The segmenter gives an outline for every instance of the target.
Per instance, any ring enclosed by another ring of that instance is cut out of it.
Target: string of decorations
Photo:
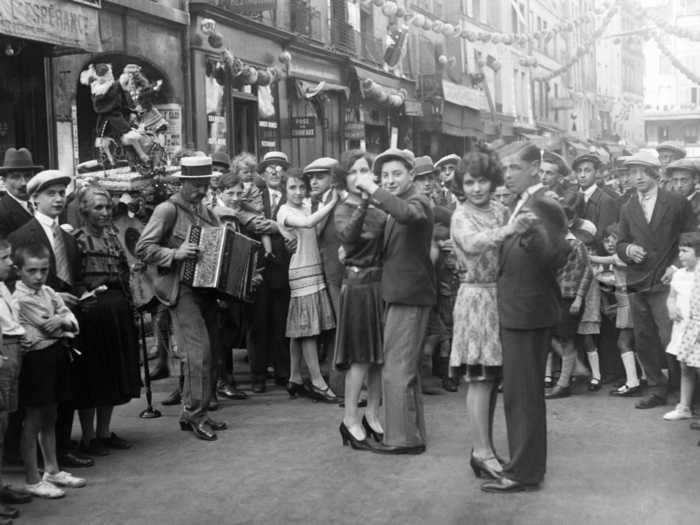
[[[659,32],[652,32],[651,35],[662,54],[670,61],[672,65],[691,81],[695,84],[700,84],[700,77],[697,75],[677,59],[665,44],[658,33]]]
[[[574,55],[570,60],[557,69],[548,74],[537,79],[544,82],[548,82],[554,78],[559,76],[570,69],[587,54],[594,50],[596,42],[600,39],[612,19],[617,12],[617,7],[613,6],[608,11],[603,19],[601,25],[583,45],[579,46]]]
[[[232,88],[240,89],[247,85],[268,86],[279,81],[283,77],[291,62],[291,54],[287,51],[283,51],[278,58],[279,62],[283,65],[284,69],[276,67],[257,68],[243,63],[240,58],[234,56],[230,50],[224,49],[221,55],[221,61],[216,64],[214,71],[214,76],[219,83],[223,86],[226,76],[230,79]]]
[[[621,2],[625,9],[638,19],[645,18],[650,21],[660,30],[668,35],[691,40],[696,42],[700,42],[700,31],[694,30],[689,28],[676,26],[666,20],[661,16],[655,14],[650,10],[645,8],[637,2],[629,0],[622,0]]]
[[[383,14],[391,19],[402,19],[406,24],[449,37],[461,38],[471,42],[479,42],[499,44],[524,46],[529,43],[541,40],[547,42],[558,34],[570,33],[581,26],[595,21],[595,15],[602,15],[612,7],[612,2],[608,1],[596,8],[589,14],[582,15],[572,20],[560,23],[546,29],[525,33],[478,32],[462,27],[461,23],[454,24],[437,20],[432,20],[421,13],[414,13],[399,5],[394,0],[363,0],[363,5],[373,5],[380,8]]]

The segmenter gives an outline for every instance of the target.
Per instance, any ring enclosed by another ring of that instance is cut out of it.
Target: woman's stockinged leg
[[[469,424],[473,431],[472,441],[474,445],[474,454],[477,458],[484,459],[490,458],[494,456],[494,452],[491,445],[491,419],[492,390],[495,384],[490,381],[484,381],[482,382],[472,382],[468,383],[466,402]]]
[[[113,411],[113,406],[103,406],[97,408],[96,431],[97,437],[102,439],[106,439],[110,438],[111,434],[111,422]]]
[[[365,412],[365,416],[369,424],[374,431],[383,435],[384,431],[379,419],[379,410],[382,394],[382,385],[381,380],[382,366],[373,364],[369,366],[367,378],[367,388],[368,390],[367,405]]]
[[[364,363],[353,363],[347,371],[345,379],[345,405],[343,422],[356,439],[361,440],[366,439],[366,434],[362,426],[360,414],[358,407],[359,398],[363,383],[368,373],[369,365]]]
[[[318,357],[316,337],[306,337],[301,339],[300,341],[303,357],[308,369],[312,385],[319,389],[324,390],[328,387],[321,373]]]
[[[82,434],[82,440],[85,445],[89,445],[92,440],[96,438],[95,423],[95,408],[89,408],[87,409],[82,409],[78,410],[78,414],[80,422]]]
[[[301,358],[302,356],[301,339],[290,339],[290,374],[289,381],[293,383],[300,384],[302,383],[301,366]]]

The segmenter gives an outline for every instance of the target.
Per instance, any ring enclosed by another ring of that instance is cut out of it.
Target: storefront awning
[[[443,109],[441,127],[441,132],[448,135],[463,137],[483,136],[483,125],[481,120],[479,111],[449,103],[445,103]]]
[[[310,99],[324,92],[338,92],[343,94],[347,99],[350,91],[349,87],[324,81],[317,83],[299,79],[295,79],[295,84],[299,98]]]
[[[401,79],[392,75],[377,72],[358,66],[353,66],[353,73],[359,78],[361,89],[363,85],[363,81],[371,81],[389,90],[399,90],[403,87]]]
[[[489,111],[488,101],[485,93],[477,89],[471,88],[464,85],[454,83],[446,80],[442,80],[442,90],[445,101],[455,105],[476,110],[480,110]]]
[[[53,44],[66,47],[79,49],[90,52],[101,52],[102,48],[100,39],[98,9],[66,0],[9,0],[0,2],[0,33],[15,37]]]

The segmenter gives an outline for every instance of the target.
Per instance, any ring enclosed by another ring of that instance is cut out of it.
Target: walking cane
[[[148,366],[148,354],[146,338],[144,325],[143,312],[139,310],[138,314],[140,323],[140,332],[142,356],[144,371],[144,380],[146,392],[146,397],[147,405],[146,409],[141,412],[139,416],[140,418],[149,419],[161,417],[161,412],[152,407],[152,397],[151,384]]]

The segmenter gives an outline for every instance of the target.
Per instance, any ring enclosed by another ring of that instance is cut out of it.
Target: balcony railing
[[[211,0],[212,4],[235,13],[268,23],[272,25],[276,25],[276,16],[277,0]]]

